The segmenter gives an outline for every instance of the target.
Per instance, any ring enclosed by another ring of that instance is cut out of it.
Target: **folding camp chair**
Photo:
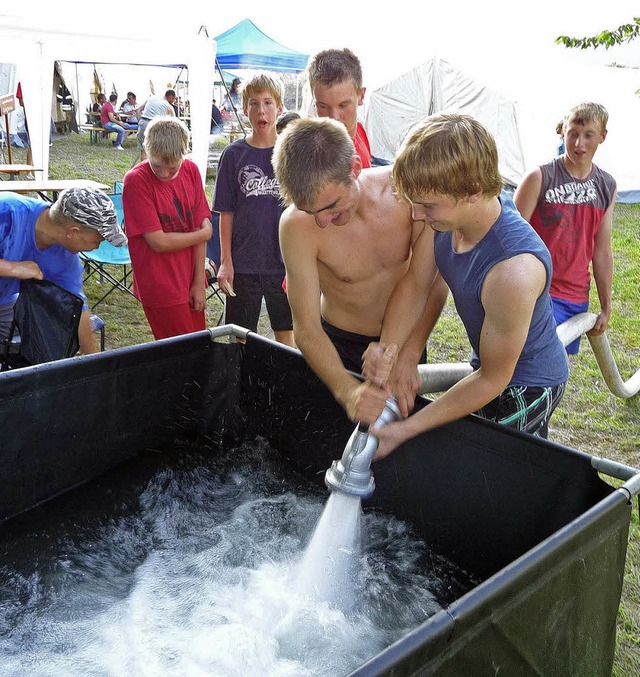
[[[213,229],[213,233],[211,238],[207,243],[206,252],[206,256],[212,266],[205,266],[205,271],[208,283],[208,290],[207,301],[214,297],[222,304],[222,311],[219,316],[216,325],[221,323],[224,313],[225,298],[219,287],[217,280],[217,273],[220,263],[221,254],[219,236],[219,212],[212,212],[211,217]]]
[[[78,329],[83,306],[83,299],[52,282],[44,280],[29,279],[21,281],[19,296],[14,308],[14,318],[8,339],[4,342],[0,363],[0,370],[4,370],[33,365],[74,356],[79,349]]]
[[[85,264],[85,282],[95,274],[99,275],[100,281],[109,283],[109,287],[101,297],[90,307],[92,311],[116,289],[135,297],[131,289],[133,276],[128,246],[117,247],[104,240],[96,250],[80,253],[81,258]],[[119,222],[122,226],[124,220],[122,204],[122,193],[108,195],[115,206]],[[120,273],[114,274],[110,268],[114,266],[120,267]]]

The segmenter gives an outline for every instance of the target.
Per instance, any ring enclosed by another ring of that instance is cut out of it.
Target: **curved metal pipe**
[[[596,336],[587,336],[599,368],[611,393],[618,397],[626,399],[635,395],[640,391],[640,368],[626,381],[622,380],[613,355],[606,333]],[[418,370],[421,380],[420,394],[441,392],[445,391],[473,371],[469,363],[450,363],[448,364],[437,364],[419,365]],[[598,315],[591,313],[581,313],[563,322],[557,328],[557,333],[564,347],[591,330],[595,324]]]
[[[358,424],[349,439],[340,460],[334,461],[325,474],[325,483],[330,490],[367,498],[373,494],[375,487],[374,479],[370,467],[374,455],[378,446],[378,438],[369,432],[370,428],[362,424]],[[402,418],[396,399],[391,396],[387,401],[383,412],[371,427],[373,429]]]
[[[622,380],[612,352],[606,332],[598,336],[587,336],[599,368],[609,389],[615,396],[625,399],[636,395],[640,390],[640,369],[635,372],[626,382]],[[592,313],[581,313],[560,324],[557,329],[558,335],[565,346],[594,327],[598,316]]]

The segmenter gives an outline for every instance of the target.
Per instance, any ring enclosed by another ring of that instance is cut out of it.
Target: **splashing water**
[[[335,491],[330,495],[311,540],[301,560],[299,574],[295,583],[299,594],[311,596],[347,613],[352,611],[358,598],[358,567],[360,563],[362,522],[361,501],[360,497]]]
[[[347,674],[476,584],[413,537],[408,525],[388,516],[362,514],[338,498],[327,502],[325,491],[290,489],[302,484],[262,441],[212,458],[195,451],[153,456],[154,468],[121,470],[8,525],[0,533],[0,673],[5,677],[53,677],[73,675],[123,677],[243,676],[296,677]],[[317,546],[340,554],[324,561],[330,590],[307,579],[305,594],[299,592],[301,556],[319,562],[310,544],[303,556],[304,546],[320,517],[338,523],[349,512],[348,533],[359,534],[359,519],[367,536],[366,551],[359,555],[356,542],[346,546],[342,538]],[[358,571],[357,601],[344,613],[343,585],[333,583]]]

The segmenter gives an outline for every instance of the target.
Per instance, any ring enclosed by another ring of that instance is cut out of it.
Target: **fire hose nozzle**
[[[375,487],[373,475],[370,466],[378,446],[378,438],[368,431],[400,419],[401,415],[397,402],[394,397],[390,397],[387,401],[384,409],[380,416],[370,428],[362,424],[358,424],[350,437],[340,460],[334,461],[325,476],[325,483],[331,491],[337,490],[345,493],[367,498],[373,494]]]

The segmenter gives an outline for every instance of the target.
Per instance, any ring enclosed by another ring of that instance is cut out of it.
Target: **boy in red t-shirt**
[[[154,337],[158,339],[205,329],[205,270],[204,266],[206,245],[212,234],[211,212],[208,206],[199,170],[193,162],[185,158],[188,148],[189,132],[183,121],[171,116],[158,116],[150,121],[145,131],[144,148],[148,159],[132,169],[125,175],[123,193],[124,215],[134,276],[134,292],[141,302]]]

